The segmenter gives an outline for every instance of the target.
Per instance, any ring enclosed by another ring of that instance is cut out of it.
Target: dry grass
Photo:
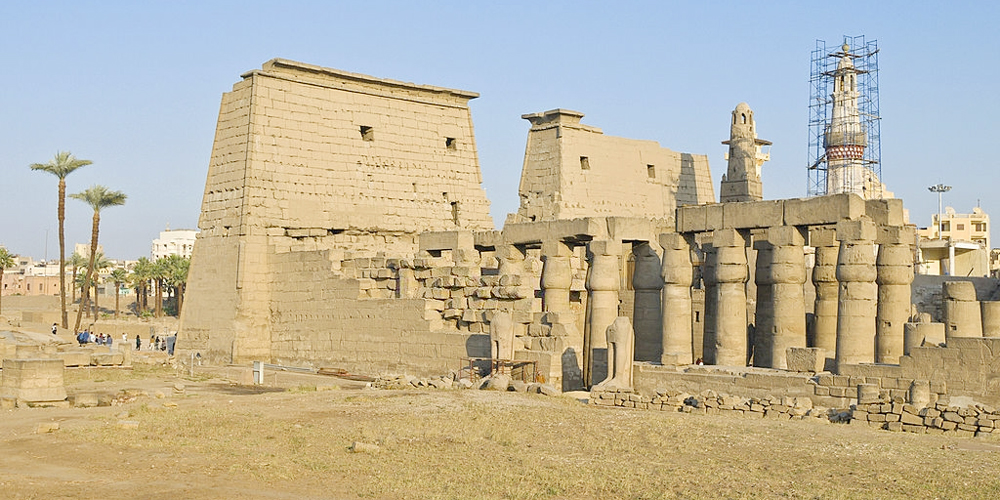
[[[153,450],[178,459],[174,469],[237,481],[244,478],[303,497],[344,490],[363,498],[441,499],[716,498],[999,498],[1000,483],[995,474],[1000,464],[994,441],[890,433],[852,426],[803,421],[750,420],[721,416],[705,416],[592,408],[563,398],[461,391],[392,392],[298,391],[293,393],[247,396],[237,401],[203,404],[182,400],[178,409],[166,410],[153,404],[134,407],[130,419],[141,421],[139,430],[116,430],[110,418],[64,431],[64,437],[126,449]],[[348,453],[353,440],[380,445],[378,454]]]

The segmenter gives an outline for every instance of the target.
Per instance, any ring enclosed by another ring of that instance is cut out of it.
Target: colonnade
[[[636,360],[678,365],[693,363],[692,288],[699,285],[699,263],[705,294],[703,353],[705,364],[786,368],[786,350],[790,347],[816,347],[824,349],[838,364],[897,363],[904,350],[903,328],[909,317],[913,232],[908,226],[878,226],[867,215],[856,219],[818,226],[776,226],[752,230],[724,229],[700,233],[664,233],[657,241],[661,254],[641,242],[632,248],[637,260],[632,280],[636,304],[634,322]],[[584,337],[584,376],[587,384],[603,381],[608,372],[606,331],[619,315],[622,241],[594,240],[587,243],[588,272],[586,281],[587,301]],[[540,282],[544,312],[557,312],[569,309],[572,245],[558,242],[542,245],[544,265]],[[809,277],[816,291],[811,326],[808,330],[803,287]],[[752,275],[756,289],[756,310],[748,312],[747,285]],[[815,247],[815,264],[807,277],[805,245]],[[748,262],[749,249],[757,250],[754,262]],[[751,327],[747,313],[753,313],[755,324]]]

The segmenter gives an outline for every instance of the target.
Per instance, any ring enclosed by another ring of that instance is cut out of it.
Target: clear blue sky
[[[471,104],[484,183],[498,225],[517,207],[517,189],[528,125],[519,115],[563,106],[585,113],[584,123],[602,128],[606,134],[652,140],[675,150],[709,155],[717,194],[731,109],[744,100],[754,109],[760,137],[775,142],[763,174],[765,198],[804,197],[806,182],[809,59],[817,38],[836,44],[844,34],[879,40],[883,180],[909,207],[912,222],[926,227],[938,201],[926,188],[941,181],[954,186],[944,202],[965,213],[978,203],[999,222],[997,145],[1000,137],[1000,35],[995,24],[1000,12],[996,2],[441,2],[246,2],[183,1],[159,2],[2,2],[0,10],[0,153],[3,216],[0,220],[0,243],[17,253],[43,258],[48,230],[48,257],[56,258],[55,176],[28,170],[29,163],[49,161],[57,150],[68,150],[95,163],[68,177],[71,194],[97,183],[128,193],[128,204],[103,212],[101,239],[110,258],[148,256],[150,243],[164,227],[196,227],[221,96],[243,73],[276,56],[381,77],[480,92]],[[67,243],[88,241],[91,212],[81,201],[67,200]]]

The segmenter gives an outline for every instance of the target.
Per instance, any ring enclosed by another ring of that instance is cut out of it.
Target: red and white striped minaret
[[[863,160],[867,141],[867,135],[859,116],[857,81],[858,70],[854,67],[849,45],[845,43],[840,54],[840,60],[834,73],[834,90],[832,96],[832,116],[825,133],[825,149],[828,166],[827,183],[827,194],[854,193],[866,198],[866,181],[870,183]]]

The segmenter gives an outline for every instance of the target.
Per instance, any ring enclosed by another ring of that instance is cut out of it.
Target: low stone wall
[[[922,408],[909,404],[881,402],[854,406],[851,416],[851,424],[867,424],[876,428],[900,432],[950,434],[969,437],[992,434],[1000,424],[1000,411],[988,406],[976,404],[966,407],[962,407],[939,403]]]
[[[761,398],[736,396],[707,390],[695,395],[683,391],[671,389],[657,391],[653,394],[645,396],[629,391],[591,391],[590,402],[598,406],[617,407],[701,414],[719,414],[723,413],[753,418],[802,419],[811,418],[836,420],[843,412],[815,406],[809,397],[767,396]]]

